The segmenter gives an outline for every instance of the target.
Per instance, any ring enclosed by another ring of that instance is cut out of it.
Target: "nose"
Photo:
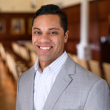
[[[49,42],[50,40],[49,36],[47,35],[42,35],[39,40],[41,40],[39,41],[43,43],[44,42]]]

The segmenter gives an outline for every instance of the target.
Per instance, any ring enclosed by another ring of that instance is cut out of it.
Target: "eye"
[[[42,33],[38,31],[33,32],[38,35],[40,35]]]
[[[55,35],[53,34],[57,34],[57,32],[50,32],[50,34]]]

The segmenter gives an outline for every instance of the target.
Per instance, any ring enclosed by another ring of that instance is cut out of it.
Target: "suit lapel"
[[[59,73],[52,87],[47,99],[45,104],[43,110],[52,110],[52,109],[59,98],[63,92],[71,82],[73,80],[69,75],[70,74],[74,74],[75,72],[75,62],[74,64],[70,57],[68,57],[65,63]],[[72,65],[72,69],[71,67]],[[69,74],[68,73],[69,71]]]

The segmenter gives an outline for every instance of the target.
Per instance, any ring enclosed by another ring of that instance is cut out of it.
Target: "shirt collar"
[[[56,73],[62,66],[66,60],[67,56],[66,50],[64,53],[53,62],[48,66]]]
[[[53,72],[54,70],[55,74],[58,70],[59,69],[60,69],[66,60],[68,55],[67,54],[65,50],[64,53],[54,61],[48,66],[46,68],[48,67],[52,69]],[[35,71],[37,71],[39,67],[39,57],[34,65]]]

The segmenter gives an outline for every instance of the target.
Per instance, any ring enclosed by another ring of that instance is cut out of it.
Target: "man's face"
[[[64,31],[60,24],[60,17],[58,15],[54,15],[51,14],[47,15],[40,15],[36,18],[35,18],[32,29],[32,41],[35,51],[36,51],[39,58],[40,63],[44,62],[48,64],[48,65],[54,61],[56,59],[63,53],[64,47],[64,43],[66,43],[68,38],[68,31],[67,31],[64,36]]]

